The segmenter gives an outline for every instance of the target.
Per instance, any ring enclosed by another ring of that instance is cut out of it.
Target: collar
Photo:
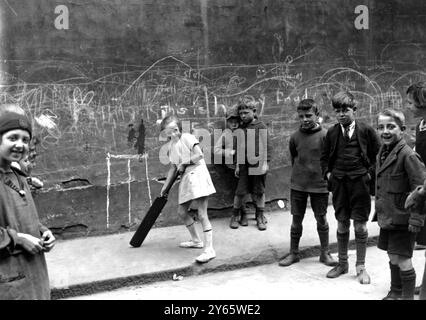
[[[353,120],[349,126],[349,130],[351,131],[354,130],[355,126],[355,119],[354,122]],[[341,127],[344,132],[345,128],[344,126],[340,124]]]

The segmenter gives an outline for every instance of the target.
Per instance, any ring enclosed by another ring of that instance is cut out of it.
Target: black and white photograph
[[[426,2],[422,0],[0,0],[0,300],[143,300],[156,319],[246,318],[273,319],[268,301],[325,300],[426,300]],[[291,310],[275,306],[284,315]]]

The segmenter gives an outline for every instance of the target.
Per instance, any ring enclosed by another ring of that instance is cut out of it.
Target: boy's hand
[[[21,246],[23,249],[33,255],[35,255],[43,251],[43,241],[31,235],[23,233],[18,233],[17,236],[17,245]]]
[[[237,165],[234,173],[235,177],[239,178],[240,176],[240,170],[238,165]]]
[[[405,202],[405,209],[410,210],[415,210],[426,198],[426,194],[422,186],[418,186],[414,191],[410,193]]]
[[[235,155],[236,151],[232,149],[226,149],[224,150],[225,156],[225,157],[229,157]]]
[[[53,234],[50,230],[46,231],[45,231],[42,236],[43,244],[44,251],[48,252],[55,246],[55,242],[56,240]]]
[[[421,227],[409,224],[408,229],[408,231],[412,233],[416,233],[420,232],[421,228]]]
[[[331,173],[332,172],[328,172],[326,175],[328,181],[330,179]]]

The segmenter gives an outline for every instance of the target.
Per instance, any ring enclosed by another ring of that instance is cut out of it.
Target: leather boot
[[[299,255],[291,252],[286,257],[279,261],[279,266],[290,266],[290,265],[300,261]]]
[[[267,221],[265,216],[264,215],[263,210],[256,210],[256,216],[257,226],[260,231],[263,231],[267,229],[266,225]]]
[[[336,278],[343,274],[349,273],[348,272],[348,263],[339,263],[339,264],[329,271],[326,276],[328,277],[326,278]]]
[[[328,251],[321,251],[320,257],[319,260],[322,263],[328,266],[332,266],[333,267],[338,265],[338,261],[335,260]]]
[[[240,224],[242,226],[248,226],[248,223],[247,214],[245,210],[246,209],[241,209]]]
[[[235,209],[234,207],[233,212],[233,214],[230,221],[230,228],[235,229],[237,229],[239,226],[239,221],[238,223],[239,217],[239,209]]]
[[[292,226],[291,233],[290,249],[290,253],[285,257],[283,259],[279,261],[279,266],[289,266],[292,264],[300,261],[299,254],[299,244],[302,232],[300,231],[302,230],[298,230]]]

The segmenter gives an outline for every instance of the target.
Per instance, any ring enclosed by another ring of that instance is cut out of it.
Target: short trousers
[[[367,175],[360,176],[352,179],[346,176],[341,178],[337,178],[332,174],[329,181],[330,190],[332,193],[333,206],[335,211],[335,216],[338,221],[346,221],[350,219],[357,221],[364,222],[368,221],[371,210],[371,202],[369,182]]]
[[[290,194],[291,214],[293,215],[304,216],[306,211],[308,195],[310,198],[311,206],[315,216],[321,216],[326,215],[327,211],[329,194],[327,193],[313,193],[295,190],[291,188]]]
[[[240,174],[238,184],[236,189],[235,194],[240,196],[248,194],[252,194],[261,195],[265,193],[266,174],[262,175],[249,175],[248,172],[249,167],[245,165],[240,165]]]
[[[413,255],[414,246],[415,246],[416,233],[409,232],[408,230],[386,230],[381,228],[380,230],[377,248],[387,251],[388,254],[392,254],[406,257],[410,259]]]

